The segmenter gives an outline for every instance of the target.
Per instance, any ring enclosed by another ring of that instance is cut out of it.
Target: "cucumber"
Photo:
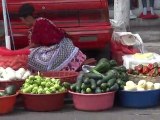
[[[116,66],[118,67],[113,67],[113,69],[117,70],[119,72],[127,72],[127,69],[123,66]]]
[[[94,79],[90,79],[91,85],[92,90],[93,89],[96,89],[96,81]]]
[[[125,66],[124,66],[120,66],[121,72],[125,72],[126,74],[127,70]]]
[[[81,90],[82,81],[78,80],[80,81],[77,81],[76,86],[76,92],[80,92]]]
[[[99,86],[106,81],[102,80],[98,80],[97,82],[97,86]]]
[[[93,69],[101,73],[105,73],[106,72],[110,69],[110,65],[108,60],[105,58],[101,58],[98,62],[97,64]]]
[[[101,93],[105,93],[107,91],[102,89],[101,88]]]
[[[108,80],[113,78],[117,78],[118,74],[119,73],[115,70],[110,70],[105,74],[107,75],[103,77],[103,81],[108,82]]]
[[[117,74],[117,78],[121,78],[121,75],[119,71]]]
[[[117,91],[119,88],[119,86],[116,82],[114,85],[110,87],[110,91]]]
[[[129,77],[127,73],[123,72],[120,74],[121,79],[126,82],[129,80]]]
[[[91,79],[96,79],[94,80],[102,79],[104,77],[100,74],[90,73],[87,73],[86,76]]]
[[[106,90],[107,88],[107,83],[102,83],[100,87],[102,88],[100,89]]]
[[[81,87],[83,80],[84,76],[84,72],[80,72],[80,73],[77,78],[76,87],[76,92],[81,92]]]
[[[109,92],[110,90],[110,88],[108,88],[107,87],[106,92]]]
[[[113,86],[116,82],[116,78],[114,78],[110,79],[107,83],[108,87],[109,87]]]
[[[90,85],[90,81],[88,77],[83,80],[86,85]]]
[[[119,78],[115,81],[120,85],[125,85],[125,82]]]
[[[101,93],[101,91],[100,87],[97,87],[95,91],[95,93]]]
[[[75,83],[71,85],[70,88],[71,90],[75,92],[76,90],[76,85],[77,87],[76,83]]]
[[[85,90],[89,87],[91,86],[89,85],[84,84],[86,83],[82,83],[81,88],[81,89]]]
[[[109,62],[111,66],[112,67],[118,66],[117,65],[117,64],[116,60],[110,60]]]
[[[107,83],[109,81],[105,79],[101,79],[103,80],[98,80],[97,82],[97,86],[101,86],[102,83]]]
[[[95,74],[102,75],[102,76],[104,75],[94,69],[93,68],[90,72]]]

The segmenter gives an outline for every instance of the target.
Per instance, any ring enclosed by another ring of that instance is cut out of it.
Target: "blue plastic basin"
[[[139,91],[122,91],[124,90],[118,92],[118,101],[119,105],[123,106],[124,107],[140,108],[145,108],[154,107],[158,105],[160,100],[160,90],[155,90]]]

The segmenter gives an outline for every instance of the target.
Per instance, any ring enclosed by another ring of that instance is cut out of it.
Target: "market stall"
[[[26,78],[22,84],[18,93],[16,93],[16,79],[14,84],[4,86],[4,91],[0,91],[0,101],[5,98],[7,102],[11,96],[10,102],[13,104],[0,103],[6,108],[1,110],[1,114],[11,112],[11,108],[13,109],[15,101],[15,95],[19,94],[22,96],[24,103],[24,108],[28,110],[35,111],[46,111],[61,110],[64,106],[65,95],[67,94],[67,90],[73,97],[73,104],[75,108],[79,110],[90,111],[98,111],[110,109],[114,106],[114,101],[116,100],[120,106],[126,107],[139,108],[144,108],[157,106],[159,102],[160,92],[160,82],[158,78],[160,73],[159,72],[159,66],[157,63],[145,65],[140,65],[133,67],[136,69],[128,69],[121,65],[119,66],[115,60],[108,60],[105,58],[101,58],[95,66],[89,66],[87,65],[83,66],[83,70],[79,74],[77,73],[68,74],[64,72],[58,72],[54,74],[56,72],[43,72],[32,74],[27,71],[21,69],[17,71],[13,71],[12,69],[6,69],[6,73],[8,71],[11,75],[11,71],[19,74]],[[0,84],[4,84],[1,80]],[[51,102],[43,102],[47,100]]]

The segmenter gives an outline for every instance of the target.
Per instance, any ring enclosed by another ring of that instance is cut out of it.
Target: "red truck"
[[[105,48],[107,43],[110,42],[112,33],[113,30],[109,21],[108,2],[107,0],[7,0],[7,5],[9,13],[13,35],[15,43],[16,49],[22,48],[28,45],[28,37],[27,39],[28,31],[27,33],[28,28],[21,23],[18,17],[17,12],[20,6],[25,3],[29,3],[33,5],[35,8],[37,17],[38,16],[45,17],[51,20],[53,20],[56,25],[61,28],[65,30],[71,37],[71,38],[76,46],[77,46],[81,49],[101,49]],[[2,2],[0,5],[0,18],[1,22],[3,22],[2,9]]]

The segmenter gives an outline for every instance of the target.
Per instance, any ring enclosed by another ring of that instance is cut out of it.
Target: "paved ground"
[[[112,109],[106,111],[96,112],[92,112],[78,111],[74,109],[72,105],[67,105],[64,107],[66,108],[61,111],[53,112],[32,112],[26,111],[22,109],[17,109],[12,113],[4,116],[0,116],[0,120],[159,120],[160,118],[160,108],[142,109],[135,109],[123,108],[115,107]]]

